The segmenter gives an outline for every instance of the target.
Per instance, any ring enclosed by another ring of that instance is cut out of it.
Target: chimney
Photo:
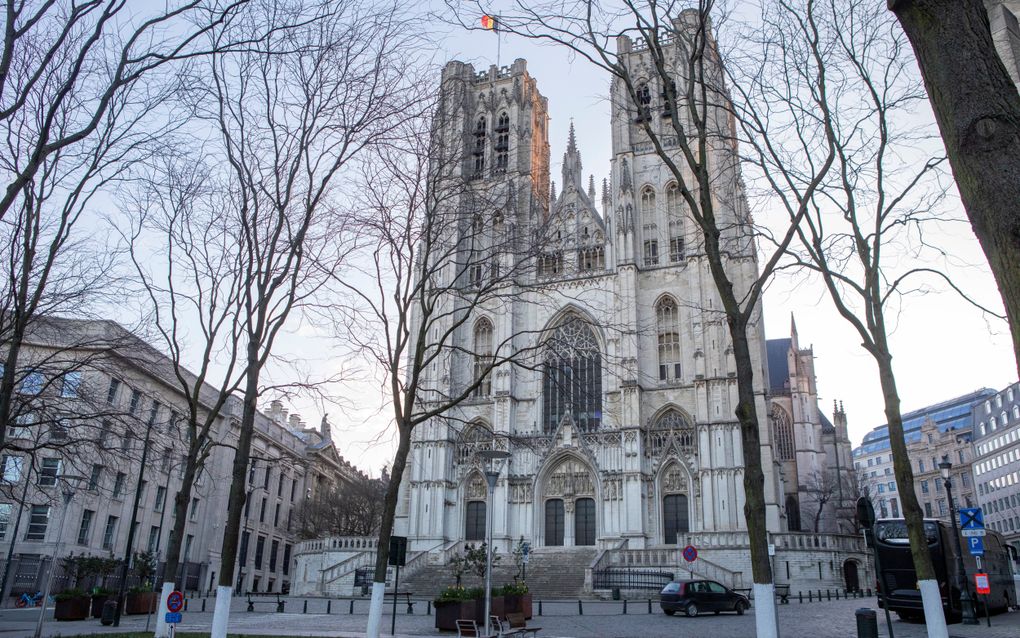
[[[289,416],[288,424],[291,429],[297,430],[301,430],[301,419],[300,414],[294,413]]]

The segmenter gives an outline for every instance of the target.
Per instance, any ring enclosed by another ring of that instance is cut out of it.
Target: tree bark
[[[912,44],[945,145],[961,198],[975,233],[988,260],[1003,300],[1010,326],[1019,370],[1020,364],[1020,181],[1020,95],[995,49],[983,0],[888,0],[888,5],[899,21]]]

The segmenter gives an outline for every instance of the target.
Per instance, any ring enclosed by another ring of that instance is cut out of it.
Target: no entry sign
[[[682,555],[684,559],[688,562],[692,562],[696,560],[698,556],[697,549],[691,545],[687,545],[682,551]]]
[[[168,595],[166,604],[168,612],[175,613],[179,612],[183,609],[184,601],[184,596],[182,592],[174,590]]]

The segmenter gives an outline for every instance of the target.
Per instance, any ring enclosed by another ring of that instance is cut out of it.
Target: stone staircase
[[[526,577],[529,589],[536,599],[548,599],[589,597],[584,592],[585,571],[591,564],[598,552],[594,548],[536,548],[532,549]],[[444,588],[455,583],[448,565],[425,565],[406,578],[401,578],[401,589],[414,592],[415,596],[435,596]],[[517,572],[510,556],[503,556],[502,560],[493,568],[492,583],[495,588],[512,581]],[[482,580],[473,574],[465,574],[462,583],[465,587],[483,586]]]

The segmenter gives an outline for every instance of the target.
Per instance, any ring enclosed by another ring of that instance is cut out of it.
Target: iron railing
[[[594,590],[618,588],[628,590],[638,590],[643,589],[659,591],[667,584],[674,580],[674,573],[655,570],[641,570],[622,568],[604,568],[594,570],[592,574],[592,586]]]

